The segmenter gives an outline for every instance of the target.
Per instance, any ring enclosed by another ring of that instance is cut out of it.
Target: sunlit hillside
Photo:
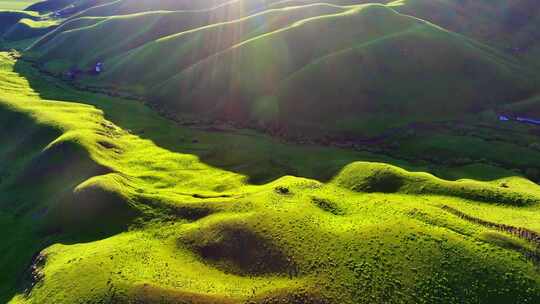
[[[540,303],[540,67],[539,6],[532,0],[410,0],[388,1],[350,0],[57,0],[35,1],[0,0],[0,249],[0,303],[23,304],[119,303],[238,304],[480,303]]]

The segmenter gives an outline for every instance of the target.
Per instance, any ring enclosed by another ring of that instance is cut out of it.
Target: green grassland
[[[537,230],[540,187],[522,178],[509,176],[488,182],[468,180],[446,181],[425,173],[414,173],[382,163],[351,162],[325,181],[317,172],[314,179],[286,176],[256,186],[249,182],[249,173],[235,173],[233,163],[244,156],[241,150],[250,149],[251,158],[269,157],[266,148],[293,159],[300,176],[324,162],[355,159],[369,159],[369,155],[351,155],[345,150],[291,146],[251,132],[239,131],[225,135],[176,127],[136,102],[74,91],[53,80],[44,80],[26,63],[17,63],[4,53],[1,58],[3,92],[0,99],[3,130],[1,160],[9,165],[3,173],[1,191],[4,258],[2,297],[12,303],[66,303],[81,302],[152,303],[159,301],[167,303],[369,303],[375,301],[393,302],[462,303],[474,302],[507,303],[537,302],[540,296],[539,278],[536,265],[523,254],[535,249],[526,241],[467,222],[440,209],[447,205],[486,220]],[[237,151],[230,154],[230,163],[211,166],[213,156],[200,157],[223,142],[236,146]],[[35,264],[34,276],[40,278],[29,294],[23,291],[31,256],[46,246],[40,253],[44,260]],[[260,159],[252,165],[264,171],[275,166]],[[312,161],[297,161],[309,153]],[[72,102],[49,100],[52,96]]]
[[[42,17],[41,18],[37,12],[17,10],[4,10],[1,1],[0,4],[0,47],[6,42],[19,41],[44,35],[56,27],[60,22],[56,20],[47,20]],[[7,6],[8,9],[11,6]]]
[[[39,1],[37,0],[0,0],[0,8],[6,10],[22,10]]]
[[[232,20],[232,16],[245,16],[262,11],[266,9],[274,9],[314,4],[325,2],[314,0],[217,0],[187,1],[166,0],[157,2],[150,0],[124,0],[120,1],[102,0],[102,2],[108,2],[103,5],[97,6],[84,10],[80,10],[74,18],[85,16],[111,16],[126,15],[150,11],[171,11],[212,12],[216,19],[226,18]],[[373,1],[367,0],[334,0],[330,3],[337,5],[352,5],[366,3],[382,3],[386,1],[382,0],[377,0]],[[86,2],[82,1],[83,5]]]
[[[23,11],[11,1],[0,1],[0,50],[0,72],[0,302],[23,304],[73,303],[290,304],[422,303],[540,303],[540,240],[533,235],[540,233],[540,171],[540,146],[537,126],[498,121],[499,112],[538,115],[539,93],[533,46],[520,56],[506,50],[503,41],[525,43],[533,36],[533,19],[511,37],[500,21],[506,9],[520,15],[530,2],[508,7],[505,1],[377,1],[220,1],[51,0],[40,2]],[[106,63],[104,73],[65,79],[66,71],[90,69],[98,60]],[[486,12],[480,17],[467,12],[473,9]]]
[[[28,56],[42,65],[43,69],[60,75],[73,69],[88,70],[97,62],[104,62],[107,69],[99,76],[81,76],[77,81],[81,87],[96,87],[113,92],[129,92],[143,97],[163,112],[181,119],[197,116],[230,121],[300,136],[350,134],[357,136],[373,136],[392,128],[403,127],[412,122],[430,122],[453,119],[527,99],[538,91],[538,79],[530,68],[503,51],[398,11],[410,3],[372,4],[343,6],[317,3],[280,7],[280,3],[275,3],[257,13],[238,9],[242,2],[234,1],[230,4],[197,11],[156,11],[105,17],[75,17],[31,46]],[[321,87],[321,90],[305,90],[306,87]],[[409,82],[406,75],[415,75]]]
[[[411,0],[400,0],[388,4],[401,12],[427,20],[448,29],[468,36],[502,49],[512,50],[518,56],[525,56],[532,49],[538,45],[538,35],[534,30],[540,21],[539,16],[540,9],[534,1],[525,0],[511,1],[475,1]],[[474,13],[481,10],[481,14]]]

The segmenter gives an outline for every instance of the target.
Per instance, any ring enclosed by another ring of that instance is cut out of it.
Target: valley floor
[[[484,163],[482,169],[467,167],[442,168],[423,163],[413,164],[364,151],[286,143],[246,129],[219,132],[181,127],[163,118],[139,102],[77,91],[58,81],[42,75],[10,53],[0,53],[0,164],[0,213],[0,270],[0,302],[21,303],[536,303],[540,302],[540,278],[536,232],[540,230],[540,187],[512,171]],[[476,171],[484,171],[484,178],[460,179],[474,176]],[[430,171],[448,179],[443,179],[422,171]]]

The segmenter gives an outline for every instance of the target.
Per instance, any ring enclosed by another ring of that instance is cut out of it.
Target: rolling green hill
[[[79,12],[84,10],[95,6],[104,5],[114,1],[115,0],[46,0],[35,3],[30,6],[26,8],[26,10],[39,12],[42,13],[46,13],[57,12],[64,16],[68,16]]]
[[[30,12],[18,11],[0,11],[0,33],[3,33],[2,34],[16,24],[21,20],[27,19],[36,20],[37,18],[36,14]]]
[[[46,20],[40,16],[37,12],[30,11],[1,9],[0,5],[0,47],[3,41],[10,41],[23,40],[38,37],[43,35],[55,28],[58,24],[58,22],[53,20]],[[3,8],[10,8],[12,7],[21,8],[20,6],[10,5],[4,5]],[[26,4],[30,3],[28,0]]]
[[[210,24],[215,12],[156,12],[114,17],[83,18],[70,21],[35,44],[32,49],[38,61],[44,62],[44,68],[56,73],[63,73],[72,69],[89,70],[98,60],[105,63],[106,71],[98,77],[83,77],[80,83],[139,94],[164,111],[177,116],[197,115],[283,130],[289,133],[371,134],[383,131],[379,128],[370,128],[370,121],[382,117],[389,121],[387,128],[402,126],[410,122],[449,119],[526,99],[536,92],[537,84],[530,71],[519,66],[518,61],[494,49],[426,22],[399,13],[382,5],[339,6],[322,4],[314,4],[270,10],[232,21]],[[416,75],[410,81],[404,80],[408,74]],[[309,87],[324,87],[314,92]],[[426,80],[431,82],[430,88],[425,87]],[[87,41],[96,41],[89,48]]]
[[[12,41],[21,40],[38,37],[43,35],[47,33],[53,29],[57,27],[58,23],[55,21],[38,21],[31,19],[23,18],[13,25],[6,30],[2,36],[4,40]]]
[[[117,303],[126,304],[211,304],[540,303],[540,126],[530,122],[540,118],[539,7],[531,0],[402,0],[394,1],[340,0],[61,0],[32,1],[0,0],[0,303],[25,304]],[[103,71],[96,72],[96,63],[103,63]]]
[[[89,16],[112,16],[132,14],[151,11],[189,11],[194,12],[199,11],[212,11],[215,18],[229,18],[235,16],[241,17],[260,12],[266,9],[289,7],[325,3],[317,0],[206,0],[200,1],[178,0],[169,0],[156,2],[149,0],[123,0],[117,1],[105,0],[102,2],[109,2],[84,10],[78,10],[80,13],[71,17],[74,18]],[[330,2],[335,5],[353,5],[367,3],[385,3],[385,0],[334,0]],[[79,2],[80,4],[88,3],[88,0]]]
[[[251,148],[264,146],[286,157],[298,157],[292,164],[300,171],[345,157],[348,152],[327,148],[317,151],[307,147],[292,147],[250,134],[218,134],[181,128],[165,120],[138,103],[75,91],[52,80],[45,79],[25,63],[13,61],[4,52],[1,56],[0,82],[8,89],[0,95],[1,139],[0,161],[10,165],[3,169],[0,193],[0,212],[3,252],[0,296],[10,303],[71,303],[75,302],[140,303],[359,303],[387,302],[466,303],[476,301],[495,303],[537,302],[540,298],[540,278],[536,269],[533,243],[504,227],[540,230],[538,214],[540,187],[520,177],[508,177],[487,182],[469,180],[447,181],[426,173],[415,173],[383,163],[352,162],[325,182],[288,175],[261,185],[251,185],[245,175],[210,166],[196,156],[229,142],[237,147],[236,158],[247,148],[251,157],[270,157]],[[249,166],[271,169],[274,165],[258,160]],[[72,102],[44,100],[40,96],[63,98]],[[314,161],[305,163],[305,156],[308,151]],[[488,223],[504,223],[500,230]],[[469,217],[456,216],[456,209]],[[473,222],[474,217],[486,222]]]
[[[525,73],[497,53],[456,35],[450,34],[431,25],[397,14],[382,6],[367,6],[350,10],[342,14],[307,20],[280,31],[248,40],[214,56],[197,63],[169,80],[155,91],[151,91],[149,96],[157,96],[158,105],[165,104],[181,113],[214,110],[227,118],[255,120],[261,119],[291,128],[299,127],[314,128],[317,132],[334,130],[351,131],[369,130],[369,125],[361,123],[374,116],[385,115],[389,121],[387,128],[405,123],[399,117],[420,121],[426,116],[433,119],[454,117],[469,112],[476,112],[498,104],[522,98],[533,89],[533,85],[528,86]],[[105,79],[111,72],[111,79],[127,79],[115,73],[117,68],[112,62],[110,71],[103,75]],[[414,75],[414,81],[406,81],[406,75]],[[428,80],[431,84],[430,89],[424,86]],[[234,61],[241,54],[242,62]],[[321,90],[309,90],[316,87]]]
[[[400,0],[389,4],[398,11],[424,19],[451,30],[489,44],[515,56],[525,58],[529,57],[539,46],[540,37],[536,29],[540,24],[540,8],[537,2],[532,0],[504,1],[474,1],[468,0],[464,1],[420,0]]]
[[[44,54],[40,57],[49,62],[57,60],[66,61],[72,66],[83,68],[93,65],[97,61],[123,54],[137,47],[163,37],[205,26],[210,20],[217,19],[211,12],[181,12],[167,12],[143,13],[135,15],[101,18],[82,18],[68,22],[36,43],[33,49],[38,49]],[[214,36],[219,35],[223,41],[227,36],[240,41],[247,35],[254,35],[278,29],[285,25],[291,24],[304,18],[343,11],[343,8],[327,5],[316,5],[289,10],[279,10],[267,11],[249,18],[242,22],[235,23],[226,28],[227,25],[213,27]],[[84,41],[95,41],[90,49]],[[218,51],[218,48],[209,47],[210,52]],[[72,46],[69,51],[64,47],[68,44]],[[100,39],[105,33],[107,33],[107,39]],[[262,18],[269,22],[261,22]],[[79,23],[77,28],[73,23]],[[222,43],[234,43],[225,41]],[[92,24],[87,26],[87,22]]]
[[[40,0],[0,0],[0,8],[4,10],[22,10],[35,3],[39,1]]]

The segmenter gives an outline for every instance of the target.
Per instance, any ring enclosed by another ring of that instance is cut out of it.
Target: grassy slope
[[[39,41],[34,47],[38,47],[46,44],[45,49],[62,47],[66,40],[72,43],[74,39],[80,41],[74,45],[79,46],[82,40],[96,41],[96,37],[102,37],[106,32],[109,37],[111,32],[115,34],[109,39],[101,39],[107,44],[77,49],[85,60],[76,65],[86,65],[100,56],[106,58],[131,49],[160,38],[199,27],[234,20],[264,11],[267,8],[277,9],[286,7],[308,5],[305,10],[294,10],[288,18],[284,12],[275,11],[268,14],[261,14],[257,17],[262,20],[251,21],[252,25],[247,27],[267,27],[271,29],[276,26],[274,19],[281,22],[281,26],[286,26],[288,19],[294,20],[299,11],[308,11],[303,18],[313,16],[317,11],[310,6],[321,7],[329,6],[311,0],[298,2],[288,1],[258,1],[248,0],[226,1],[220,5],[218,1],[211,0],[206,2],[178,1],[161,1],[157,3],[150,1],[118,1],[105,5],[98,6],[71,17],[65,24]],[[336,4],[347,5],[366,2],[362,0],[332,1]],[[69,36],[60,38],[56,41],[49,43],[56,35]],[[87,31],[72,31],[84,27]],[[98,21],[100,25],[87,28]],[[68,58],[74,60],[67,54],[62,54]],[[324,14],[326,10],[322,9],[319,13]],[[281,18],[273,17],[281,14]],[[54,59],[53,53],[49,59]],[[92,56],[92,60],[87,59]]]
[[[450,30],[457,32],[511,53],[520,58],[524,59],[528,62],[538,64],[538,60],[533,57],[534,51],[538,46],[539,37],[536,29],[540,23],[540,9],[535,0],[501,1],[474,1],[438,0],[434,1],[428,0],[398,0],[389,4],[400,12],[411,15],[430,21]]]
[[[8,29],[2,36],[4,40],[11,41],[18,41],[42,36],[58,26],[59,22],[52,20],[45,20],[37,21],[32,19],[25,18],[21,19],[15,24]]]
[[[74,17],[85,16],[105,16],[124,15],[150,11],[158,11],[162,10],[169,11],[202,11],[209,10],[214,12],[214,17],[224,17],[238,15],[240,14],[244,16],[259,12],[265,9],[274,8],[281,8],[285,7],[324,3],[317,0],[306,0],[292,1],[288,0],[284,1],[278,0],[210,0],[198,1],[180,0],[182,1],[172,0],[160,1],[159,3],[149,0],[142,1],[138,0],[122,0],[109,3],[111,4],[91,8]],[[384,0],[334,0],[330,3],[338,5],[352,5],[366,3],[384,2]]]
[[[10,300],[18,277],[37,248],[26,245],[58,243],[42,251],[47,260],[40,270],[45,277],[28,296],[16,295],[11,303],[63,303],[109,301],[150,303],[160,298],[165,302],[236,303],[249,299],[256,303],[268,303],[268,299],[318,303],[413,302],[464,303],[477,300],[493,303],[537,302],[540,296],[540,278],[532,263],[524,259],[519,250],[530,250],[527,243],[464,221],[439,209],[443,205],[449,205],[484,219],[539,230],[538,201],[540,189],[526,180],[514,177],[505,179],[509,188],[500,187],[501,180],[485,183],[470,181],[447,182],[423,173],[412,173],[384,164],[358,162],[347,166],[327,183],[290,176],[260,186],[248,185],[246,176],[207,165],[195,156],[223,142],[232,142],[238,151],[266,146],[286,157],[313,156],[313,162],[300,162],[299,171],[309,172],[316,164],[330,160],[362,158],[334,150],[316,152],[269,142],[265,137],[206,133],[174,127],[139,104],[71,91],[35,77],[31,69],[22,63],[17,69],[26,79],[14,72],[14,61],[2,53],[0,79],[7,90],[2,93],[0,114],[13,131],[0,139],[17,152],[0,151],[0,159],[16,156],[1,185],[1,224],[18,232],[3,234],[3,246],[11,255],[0,261],[4,270],[2,296]],[[58,146],[62,147],[66,172],[79,173],[50,175],[47,170],[38,170],[49,183],[40,183],[24,172],[54,161]],[[53,95],[63,99],[92,103],[105,112],[90,106],[40,99]],[[119,214],[131,213],[135,217],[102,218],[119,208]],[[106,224],[132,224],[132,229],[118,234],[120,227]],[[100,168],[99,174],[82,182],[96,168]],[[246,157],[239,152],[231,155],[231,160]],[[27,141],[23,138],[41,138],[44,142]],[[249,252],[240,251],[243,245],[254,249]],[[257,161],[253,166],[273,167]],[[88,170],[75,169],[83,162]],[[29,183],[48,187],[29,187]],[[76,226],[70,219],[77,218]]]
[[[446,118],[476,111],[525,97],[535,86],[527,73],[512,61],[494,50],[425,22],[396,13],[392,10],[379,5],[358,6],[345,8],[326,5],[307,5],[289,9],[270,10],[231,22],[219,23],[163,37],[172,32],[195,27],[200,13],[149,13],[101,19],[77,19],[92,21],[90,26],[64,31],[60,30],[32,48],[50,71],[60,72],[76,66],[87,68],[99,60],[104,60],[107,67],[103,76],[84,80],[94,85],[118,88],[149,96],[156,105],[171,113],[191,113],[230,119],[304,128],[320,134],[320,130],[358,133],[381,132],[376,118],[384,117],[385,128],[402,125],[408,122],[399,118],[406,112],[410,120]],[[326,89],[314,95],[305,87],[320,87],[322,83]],[[421,81],[404,81],[406,73],[414,73]],[[87,41],[104,41],[88,49]],[[353,64],[362,64],[362,69],[345,69]],[[428,80],[433,84],[427,90],[422,84]],[[107,32],[110,39],[97,39]],[[336,100],[337,104],[328,104],[327,100]],[[71,22],[64,25],[69,29],[73,28]],[[180,51],[170,54],[171,47]],[[191,94],[177,94],[187,91]],[[153,68],[148,70],[150,61]]]
[[[37,0],[0,0],[0,8],[1,8],[5,10],[22,10],[35,3],[39,1]]]
[[[346,13],[310,19],[281,30],[249,40],[199,62],[167,81],[163,87],[149,93],[157,97],[157,103],[179,112],[215,112],[219,115],[235,119],[266,120],[296,127],[303,126],[313,129],[316,125],[325,130],[340,129],[351,131],[369,130],[371,124],[365,120],[373,116],[386,115],[386,127],[403,124],[399,117],[404,115],[418,121],[421,116],[435,119],[470,112],[519,97],[522,83],[527,88],[526,81],[512,63],[464,38],[444,31],[432,25],[397,14],[385,7],[372,5],[352,9]],[[111,73],[103,76],[108,82],[118,78],[126,82],[126,77],[120,77],[113,60]],[[151,53],[152,44],[133,52]],[[415,75],[415,81],[406,81],[408,72]],[[306,90],[309,87],[323,87],[323,91]],[[431,84],[428,89],[423,85],[428,79]],[[351,64],[361,66],[357,69],[350,69]],[[125,61],[131,70],[135,64]],[[261,111],[266,117],[256,117]],[[491,85],[498,81],[497,90]],[[241,54],[242,62],[235,61]],[[177,92],[190,92],[180,96]],[[498,75],[491,79],[488,75]],[[341,125],[334,124],[338,119]]]
[[[37,1],[0,1],[0,47],[3,47],[4,41],[8,41],[23,40],[43,35],[54,28],[59,22],[52,20],[42,20],[42,19],[37,12],[29,11],[23,11],[23,9]]]
[[[0,34],[2,34],[18,22],[23,19],[34,19],[34,20],[38,19],[37,13],[32,12],[18,11],[0,10]]]
[[[215,11],[214,17],[219,18],[227,18],[232,19],[233,16],[244,16],[249,14],[258,12],[264,8],[273,7],[277,8],[287,6],[319,3],[315,0],[297,1],[261,0],[205,0],[201,1],[179,0],[162,0],[157,2],[152,0],[72,0],[45,0],[29,7],[29,9],[41,12],[59,11],[71,18],[89,17],[101,17],[133,14],[151,11]],[[350,5],[368,2],[367,0],[334,0],[336,4]],[[370,2],[379,2],[381,1],[368,1]],[[216,9],[220,9],[218,13]]]
[[[413,19],[391,14],[385,27],[376,22],[363,21],[372,31],[354,38],[368,41],[330,54],[314,61],[287,78],[275,92],[280,98],[270,95],[250,100],[233,114],[241,113],[263,123],[280,115],[291,116],[294,123],[317,130],[319,135],[327,133],[330,126],[341,133],[379,134],[384,129],[426,119],[426,111],[459,114],[460,121],[453,121],[438,127],[435,134],[408,126],[385,139],[387,146],[385,153],[416,160],[421,159],[451,165],[455,162],[474,162],[493,163],[511,169],[517,168],[532,179],[539,180],[540,175],[527,173],[540,169],[539,152],[527,147],[536,140],[533,129],[520,128],[519,134],[500,125],[494,112],[488,115],[476,113],[488,104],[494,107],[497,100],[507,94],[505,84],[494,87],[490,84],[506,81],[515,84],[524,78],[522,70],[514,67],[515,62],[490,48]],[[230,89],[228,95],[260,95],[260,90],[271,90],[279,86],[273,78],[279,78],[279,70],[264,74],[272,79],[262,79],[252,76],[268,67],[295,70],[292,66],[280,67],[278,57],[291,59],[285,65],[301,65],[309,56],[288,53],[289,45],[299,50],[300,46],[317,44],[318,39],[304,42],[298,36],[318,36],[322,33],[335,38],[332,42],[343,39],[342,33],[328,33],[323,23],[281,31],[253,40],[249,48],[244,45],[227,50],[230,46],[312,15],[335,13],[349,8],[326,5],[308,5],[289,9],[271,10],[232,22],[221,23],[158,39],[153,39],[182,28],[190,28],[202,13],[174,12],[156,12],[125,16],[81,18],[71,20],[38,42],[35,47],[43,49],[49,70],[60,71],[77,65],[82,68],[114,54],[120,54],[106,63],[106,84],[143,94],[154,84],[171,77],[194,62],[201,60],[199,69],[189,69],[179,76],[189,80],[196,76],[193,72],[201,69],[202,79],[211,83],[199,86],[205,89],[217,84],[228,64],[233,66],[235,55],[248,54],[245,65],[239,67],[237,83],[244,84]],[[177,98],[172,99],[167,96],[178,96],[178,76],[169,81],[164,95],[167,106],[159,105],[169,113],[191,107],[191,102],[179,105]],[[225,101],[218,103],[211,92],[207,95],[200,105],[207,112],[213,108],[217,113],[230,105]],[[308,94],[302,103],[292,102],[280,108],[279,99],[296,100],[298,94]],[[481,123],[480,130],[463,131],[454,129],[462,124],[472,125]],[[224,49],[226,59],[214,65],[215,56],[208,56]],[[296,88],[325,87],[313,96]],[[467,176],[479,178],[483,172],[471,166]],[[323,129],[308,122],[330,120]],[[510,161],[506,155],[520,151],[520,159]],[[456,178],[444,169],[433,171],[445,177]],[[412,71],[421,81],[404,81]],[[363,111],[362,115],[349,115],[351,106]],[[528,101],[526,111],[531,115],[536,103]],[[396,20],[405,21],[410,28],[403,31]],[[355,97],[355,103],[344,103],[342,96]],[[121,51],[146,42],[144,46],[126,53]],[[374,96],[386,102],[373,105],[369,102]],[[301,117],[311,113],[324,113],[323,117]],[[341,108],[337,108],[334,103],[328,104],[326,100],[340,100]],[[363,69],[350,69],[351,61],[361,65]],[[431,101],[444,98],[449,101],[443,105]],[[411,108],[415,112],[405,117],[401,112]],[[461,74],[466,74],[473,81],[465,81]],[[410,131],[420,134],[412,137],[406,135]],[[387,35],[379,39],[379,34],[385,30]],[[315,108],[319,111],[302,111],[306,108]],[[492,149],[493,142],[498,142],[498,149]],[[423,84],[428,81],[433,84],[427,88]],[[462,149],[472,145],[478,149]],[[523,103],[504,107],[515,108]],[[435,70],[435,76],[425,70]],[[148,62],[152,62],[152,69],[148,69]],[[327,118],[339,114],[338,119]],[[90,46],[86,41],[95,41]],[[463,81],[453,81],[457,77]],[[364,143],[357,145],[363,149]]]
[[[50,61],[61,60],[70,62],[72,66],[87,68],[98,60],[102,60],[122,54],[135,48],[163,37],[201,27],[211,23],[227,20],[234,17],[226,15],[221,17],[211,10],[202,12],[152,12],[126,16],[119,16],[104,18],[84,18],[71,21],[65,24],[36,43],[33,49],[39,49],[44,53],[42,58]],[[307,17],[338,12],[341,8],[328,5],[319,5],[291,10],[282,10],[268,11],[249,19],[240,26],[231,27],[223,30],[224,26],[214,26],[214,37],[202,38],[203,42],[222,41],[229,44],[234,43],[233,39],[239,40],[252,32],[265,32],[274,30]],[[206,46],[210,52],[214,52],[226,46]],[[83,41],[95,41],[90,47]],[[64,47],[72,44],[69,53]],[[87,25],[86,20],[97,24]],[[101,39],[105,33],[107,33],[107,39]],[[236,13],[236,17],[241,15]]]
[[[59,12],[65,16],[68,15],[68,16],[89,8],[95,6],[106,4],[110,2],[114,2],[116,0],[44,0],[35,3],[27,8],[27,10],[36,11],[42,13]]]
[[[540,278],[536,267],[522,255],[533,250],[528,242],[466,222],[440,209],[445,204],[483,219],[540,231],[538,186],[501,169],[483,165],[441,170],[447,177],[479,176],[492,182],[462,181],[452,182],[378,163],[351,162],[361,159],[390,162],[415,170],[429,170],[371,154],[326,148],[286,145],[250,131],[216,133],[180,128],[156,115],[139,103],[73,91],[59,83],[43,79],[24,63],[16,63],[2,53],[0,57],[0,124],[0,163],[10,164],[0,169],[0,212],[1,250],[0,299],[17,303],[135,302],[140,303],[238,303],[249,299],[256,303],[398,303],[402,302],[431,303],[534,303],[540,300]],[[27,280],[25,273],[34,254],[45,247],[46,264],[37,266],[45,277],[28,296],[19,293]],[[445,138],[428,144],[461,152],[460,144],[490,147],[490,142],[462,136],[449,145]],[[290,177],[272,180],[286,174],[314,178],[322,181]],[[505,145],[504,150],[516,154],[516,145]],[[522,104],[528,109],[537,102],[533,99]],[[529,149],[522,161],[536,157]],[[246,253],[238,249],[248,246],[254,250]]]

